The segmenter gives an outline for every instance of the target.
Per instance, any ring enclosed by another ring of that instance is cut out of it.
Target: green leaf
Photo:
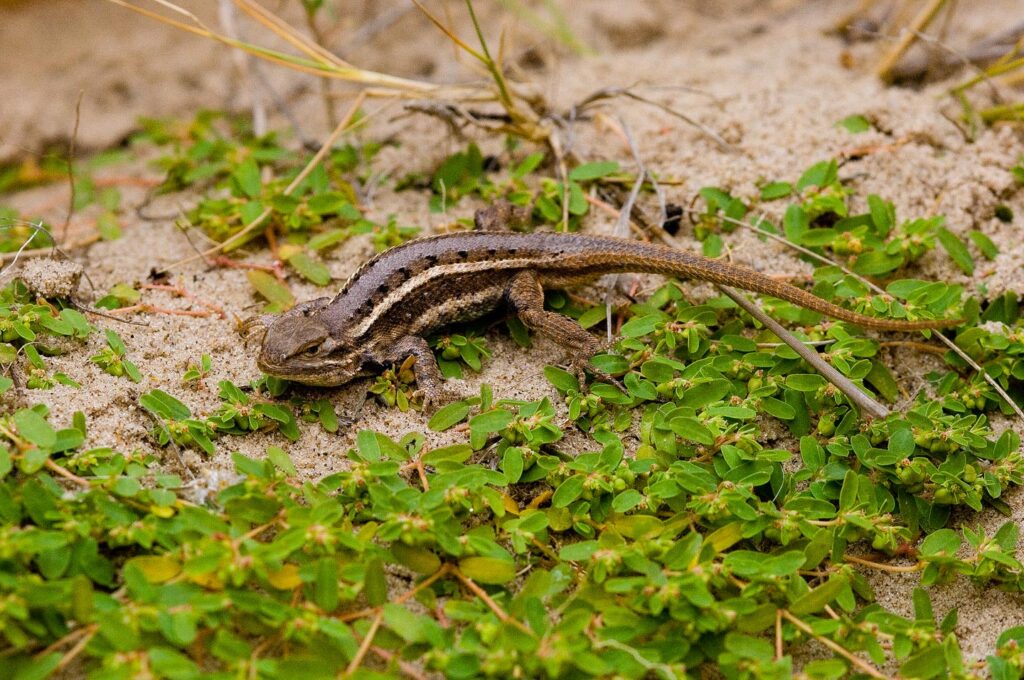
[[[619,171],[619,164],[614,161],[604,161],[602,162],[591,162],[580,165],[572,169],[569,174],[569,179],[578,182],[592,181]]]
[[[260,170],[255,160],[250,157],[239,164],[232,175],[241,191],[250,198],[254,198],[260,195],[262,188],[262,183],[260,175]]]
[[[183,420],[191,417],[191,412],[187,406],[171,395],[159,389],[154,389],[138,398],[140,405],[157,415],[164,418],[177,421]]]
[[[9,671],[14,671],[10,677],[14,680],[45,680],[50,677],[60,663],[64,655],[60,652],[55,652],[36,658],[20,660],[20,663],[12,664],[13,668],[9,668]]]
[[[510,412],[503,409],[495,409],[477,415],[470,419],[469,424],[471,430],[484,433],[492,433],[497,432],[509,425],[515,416]]]
[[[944,227],[940,227],[938,231],[938,238],[943,247],[958,266],[965,274],[972,275],[974,271],[974,262],[966,246],[960,238]]]
[[[372,606],[379,606],[388,601],[388,584],[383,562],[378,558],[373,558],[366,563],[364,581],[364,590],[368,603]]]
[[[553,495],[551,501],[553,507],[558,508],[566,507],[578,498],[582,493],[583,489],[584,479],[582,475],[574,475],[565,480],[558,486]]]
[[[613,510],[620,513],[626,512],[639,505],[644,501],[644,497],[640,492],[634,489],[627,489],[615,497],[612,504]]]
[[[985,234],[977,230],[972,230],[968,232],[968,236],[975,245],[987,260],[993,260],[999,254],[999,250],[995,243]]]
[[[304,251],[300,251],[288,259],[288,263],[305,278],[316,285],[321,286],[325,286],[329,284],[331,280],[331,276],[327,267],[319,260],[314,258]]]
[[[838,166],[835,160],[817,162],[806,170],[798,181],[795,189],[800,193],[809,186],[825,187],[837,181],[838,175]]]
[[[516,577],[516,564],[510,560],[483,556],[475,556],[462,559],[459,563],[459,569],[465,576],[480,583],[497,585],[509,582]]]
[[[888,402],[893,403],[899,398],[899,386],[890,370],[883,361],[872,361],[871,369],[865,377],[865,380],[881,394]]]
[[[544,374],[548,381],[558,390],[563,393],[571,391],[579,392],[580,388],[578,379],[572,374],[562,369],[552,366],[545,366],[544,370]]]
[[[791,195],[792,191],[792,184],[785,182],[772,182],[762,186],[760,190],[762,200],[769,201],[787,197]]]
[[[467,444],[461,443],[434,449],[422,455],[421,460],[424,464],[433,465],[445,461],[461,463],[468,459],[473,453],[472,447]]]
[[[921,545],[921,554],[928,557],[951,557],[955,556],[961,545],[962,541],[960,535],[952,529],[944,528],[936,531],[925,538]]]
[[[48,449],[56,443],[57,437],[56,432],[38,412],[28,409],[23,409],[15,413],[13,420],[19,436],[33,444],[41,449]]]
[[[786,379],[786,386],[800,392],[815,392],[826,384],[826,380],[821,376],[817,374],[790,374]]]
[[[470,410],[469,404],[464,401],[458,401],[447,405],[438,410],[430,419],[428,423],[428,427],[435,432],[439,432],[447,430],[465,419]]]
[[[267,450],[267,458],[273,465],[286,474],[290,476],[296,475],[297,471],[293,463],[287,453],[282,449],[276,446],[270,446]]]
[[[853,134],[861,133],[871,129],[871,124],[863,115],[857,114],[853,114],[839,121],[837,124]]]
[[[905,427],[897,430],[891,434],[888,444],[888,451],[895,456],[901,458],[905,458],[911,456],[915,449],[914,435],[910,428]]]
[[[904,262],[904,257],[899,254],[891,254],[878,250],[871,250],[857,256],[852,268],[857,273],[866,276],[877,276],[893,271],[901,266]]]
[[[946,670],[946,660],[944,655],[928,647],[909,657],[900,667],[899,677],[924,680],[944,674]]]
[[[501,466],[501,470],[505,473],[506,479],[509,484],[517,483],[521,478],[524,468],[524,458],[522,450],[517,447],[509,447],[505,451],[502,457]]]
[[[256,270],[251,270],[246,273],[248,279],[257,292],[271,303],[272,311],[285,311],[295,305],[295,300],[289,288],[267,272]]]
[[[830,577],[827,581],[799,597],[791,603],[789,610],[793,615],[802,616],[812,614],[822,611],[829,603],[835,599],[848,584],[848,577],[840,572]]]
[[[876,195],[872,194],[867,197],[867,201],[871,218],[880,235],[884,236],[888,235],[895,223],[895,209],[893,203],[885,200]]]
[[[409,546],[403,543],[397,542],[391,545],[390,549],[398,563],[420,574],[431,574],[437,571],[441,565],[441,561],[439,557],[427,548],[416,546]]]

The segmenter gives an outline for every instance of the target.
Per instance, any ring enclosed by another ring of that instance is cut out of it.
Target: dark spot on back
[[[378,286],[377,291],[380,293],[385,294],[389,291],[389,287],[387,283],[383,283]]]
[[[459,250],[458,253],[458,257],[463,259],[467,258],[469,254],[467,250]]]
[[[495,256],[497,252],[497,248],[489,248],[487,252],[488,252],[489,256]]]

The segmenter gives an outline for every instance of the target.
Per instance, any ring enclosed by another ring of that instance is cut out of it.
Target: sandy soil
[[[611,101],[604,113],[629,125],[646,166],[679,182],[665,189],[668,200],[685,204],[701,186],[718,185],[740,195],[753,195],[760,178],[795,180],[809,164],[861,146],[881,149],[843,166],[841,173],[861,197],[876,192],[894,201],[901,217],[945,214],[954,233],[980,229],[1002,247],[994,262],[981,262],[974,277],[963,276],[939,250],[923,259],[919,276],[960,282],[991,295],[1024,288],[1024,251],[1019,238],[1024,201],[1008,170],[1024,151],[1020,129],[994,128],[970,144],[946,117],[941,83],[919,91],[886,89],[867,73],[879,46],[846,45],[824,33],[851,3],[672,0],[593,0],[569,16],[573,29],[600,55],[577,58],[556,52],[527,27],[484,7],[484,23],[494,37],[506,27],[513,65],[561,111],[599,87],[643,85],[645,93],[718,131],[734,149],[726,152],[696,129],[659,110],[626,100]],[[106,2],[53,1],[6,3],[0,30],[0,158],[40,152],[69,135],[79,92],[84,92],[77,144],[82,154],[119,142],[134,128],[136,116],[188,116],[202,106],[247,106],[231,54],[217,45],[164,28]],[[49,404],[58,423],[80,409],[89,417],[89,445],[151,449],[150,421],[137,404],[139,394],[154,387],[166,388],[203,414],[217,405],[215,382],[226,378],[242,384],[259,376],[251,352],[237,338],[233,319],[252,313],[256,302],[242,272],[191,265],[175,271],[174,280],[196,295],[224,306],[226,319],[149,315],[144,326],[116,326],[145,376],[140,386],[108,375],[84,360],[100,347],[100,337],[52,363],[89,389],[58,388],[28,395]],[[437,50],[440,39],[423,18],[394,1],[361,5],[343,19],[334,41],[346,57],[365,67],[443,82],[476,78],[450,50]],[[162,197],[147,214],[168,216],[151,222],[128,217],[124,239],[99,243],[75,254],[99,292],[118,282],[133,282],[194,252],[171,218],[194,196]],[[1005,627],[1024,624],[1024,600],[1019,596],[975,589],[961,582],[936,590],[936,612],[960,607],[959,637],[968,657],[984,656]],[[402,148],[384,150],[375,165],[386,177],[429,168],[463,144],[442,123],[422,117],[399,117],[400,106],[392,104],[363,135],[395,135]],[[557,350],[541,339],[528,353],[497,332],[488,338],[494,357],[456,389],[468,395],[488,381],[503,398],[554,396],[540,368],[561,358]],[[350,429],[331,437],[316,426],[302,426],[302,440],[288,448],[302,473],[317,478],[344,465],[340,456],[361,428],[379,429],[395,435],[426,428],[423,416],[387,411],[368,401]],[[230,476],[230,451],[260,457],[268,444],[287,444],[280,436],[223,438],[212,461],[186,452],[186,463],[200,475],[192,484],[198,490],[223,484]],[[324,134],[323,108],[313,80],[263,67],[268,80],[314,139]],[[375,219],[396,214],[402,223],[430,227],[472,213],[468,203],[443,216],[428,214],[424,197],[380,188],[368,210]],[[807,275],[811,269],[779,247],[738,232],[728,237],[735,259],[775,274]],[[621,137],[599,122],[576,124],[571,145],[585,157],[618,158],[628,167],[631,156]],[[1016,0],[994,0],[962,11],[953,42],[963,43],[1002,27]],[[67,188],[53,185],[0,199],[24,212],[62,222]],[[922,375],[942,365],[936,358],[899,349],[889,357],[908,396],[925,387]],[[870,574],[881,603],[898,612],[910,612],[909,592],[918,578]],[[328,264],[334,277],[341,280],[372,252],[369,243],[356,239],[336,251]],[[179,383],[187,363],[207,352],[215,358],[207,390],[190,390]],[[362,386],[327,392],[341,414],[351,413],[361,396]],[[834,123],[851,114],[865,115],[876,128],[855,137]],[[144,163],[101,170],[98,175],[157,177]],[[163,292],[145,292],[146,302],[186,310],[188,302]],[[996,528],[1006,518],[990,512],[962,516],[963,523]],[[993,208],[1006,203],[1018,217],[1009,225],[994,219]],[[1017,521],[1024,520],[1024,492],[1008,496]],[[323,293],[296,280],[291,287],[300,300]],[[470,34],[455,2],[448,8],[464,36]],[[144,190],[126,188],[126,205],[141,202]],[[588,228],[609,229],[611,220],[599,215]],[[428,445],[443,443],[444,435],[429,434]],[[360,30],[372,22],[384,28],[375,33]],[[83,300],[95,295],[83,282]],[[1022,427],[1002,420],[999,427]]]

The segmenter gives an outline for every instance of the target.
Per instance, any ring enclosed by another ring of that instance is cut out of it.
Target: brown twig
[[[372,644],[377,631],[382,623],[383,615],[383,609],[379,609],[370,626],[361,644],[352,660],[346,668],[344,673],[344,677],[349,677],[359,668],[363,661]]]
[[[852,555],[844,554],[842,559],[846,562],[850,562],[877,570],[895,573],[912,573],[924,570],[925,564],[921,562],[911,565],[890,565],[872,561],[857,557]]]
[[[784,609],[780,609],[781,616],[807,635],[813,638],[844,658],[861,671],[874,678],[887,678],[883,674],[862,659],[832,640],[817,633],[803,621]]]
[[[493,600],[488,593],[471,579],[463,574],[458,568],[453,566],[451,571],[463,584],[468,589],[478,598],[504,623],[509,623],[518,629],[531,637],[535,637],[535,633],[527,626],[504,611],[497,602]]]
[[[91,483],[87,480],[74,474],[67,469],[54,462],[52,459],[46,458],[45,467],[60,476],[86,488],[91,488]]]
[[[246,270],[254,270],[263,271],[273,274],[279,281],[284,281],[286,277],[282,263],[277,261],[270,265],[266,265],[254,263],[241,262],[224,255],[219,255],[211,260],[211,264],[218,266]]]
[[[131,306],[110,310],[110,314],[121,314],[138,313],[159,314],[194,317],[197,318],[206,318],[216,313],[211,310],[206,311],[190,310],[181,310],[165,308],[156,306],[146,303],[141,303]]]
[[[151,290],[156,290],[170,292],[184,298],[192,301],[210,310],[223,319],[228,318],[224,309],[193,294],[180,285],[154,284],[141,284],[140,288]]]

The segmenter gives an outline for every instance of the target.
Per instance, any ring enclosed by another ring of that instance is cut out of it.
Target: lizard
[[[413,371],[427,408],[444,400],[443,378],[425,337],[446,325],[475,319],[504,306],[529,329],[549,337],[569,351],[572,365],[578,374],[603,344],[569,317],[544,309],[544,288],[568,288],[591,282],[603,275],[618,273],[649,273],[721,284],[778,298],[834,318],[876,330],[909,331],[957,326],[961,320],[901,320],[872,317],[848,310],[789,283],[779,281],[753,269],[666,246],[622,238],[563,232],[517,232],[493,228],[509,217],[510,208],[498,204],[476,214],[476,230],[421,237],[390,248],[367,262],[350,277],[335,297],[322,297],[299,304],[282,315],[266,315],[248,324],[265,326],[257,364],[265,374],[313,386],[339,386],[381,373],[386,367],[414,357]]]

